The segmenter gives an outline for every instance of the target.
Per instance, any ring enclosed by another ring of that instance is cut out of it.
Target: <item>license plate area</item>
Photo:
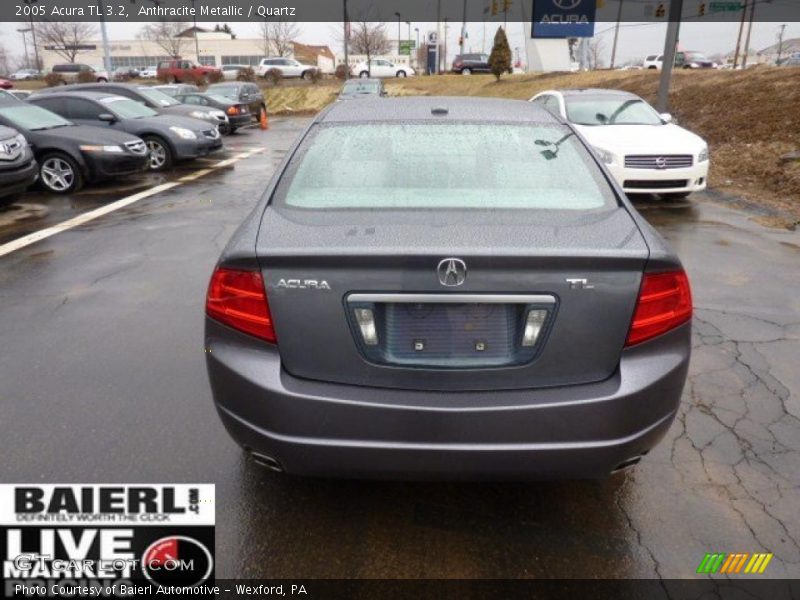
[[[508,367],[525,364],[534,360],[544,346],[557,309],[556,297],[548,295],[417,294],[351,294],[346,299],[346,312],[354,339],[364,357],[370,362],[384,365],[425,368],[463,369]]]

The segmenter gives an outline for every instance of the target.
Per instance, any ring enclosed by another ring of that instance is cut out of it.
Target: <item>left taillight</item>
[[[692,316],[692,302],[690,286],[686,273],[682,270],[659,273],[644,273],[634,315],[626,343],[629,346],[640,343],[667,332],[690,320]]]
[[[206,311],[208,316],[235,329],[273,343],[277,341],[263,280],[261,273],[257,271],[240,270],[218,267],[212,275],[207,294]]]

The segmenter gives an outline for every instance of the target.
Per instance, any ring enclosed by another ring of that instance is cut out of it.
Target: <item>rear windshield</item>
[[[276,195],[275,202],[290,207],[306,209],[448,209],[545,209],[586,211],[616,206],[615,197],[599,169],[575,135],[562,126],[490,123],[381,123],[350,125],[320,125],[313,130],[291,162]]]

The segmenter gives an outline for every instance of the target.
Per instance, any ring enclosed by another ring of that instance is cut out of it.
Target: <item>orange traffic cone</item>
[[[269,129],[269,125],[268,121],[267,112],[264,108],[262,108],[260,114],[260,128],[261,130],[265,130]]]

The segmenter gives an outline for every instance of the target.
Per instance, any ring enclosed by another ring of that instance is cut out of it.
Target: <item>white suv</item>
[[[643,65],[643,69],[652,69],[661,70],[663,63],[663,55],[650,55],[645,58]]]
[[[368,65],[366,61],[358,63],[351,69],[351,73],[355,76],[363,78],[370,77],[376,78],[389,77],[405,77],[415,75],[415,71],[410,67],[402,65],[396,65],[390,61],[385,59],[372,59]]]
[[[265,58],[261,60],[257,68],[257,73],[260,77],[264,77],[269,70],[276,69],[281,72],[283,78],[302,78],[307,80],[311,78],[311,73],[319,68],[313,65],[304,64],[296,60],[289,58],[275,57],[277,58]]]

